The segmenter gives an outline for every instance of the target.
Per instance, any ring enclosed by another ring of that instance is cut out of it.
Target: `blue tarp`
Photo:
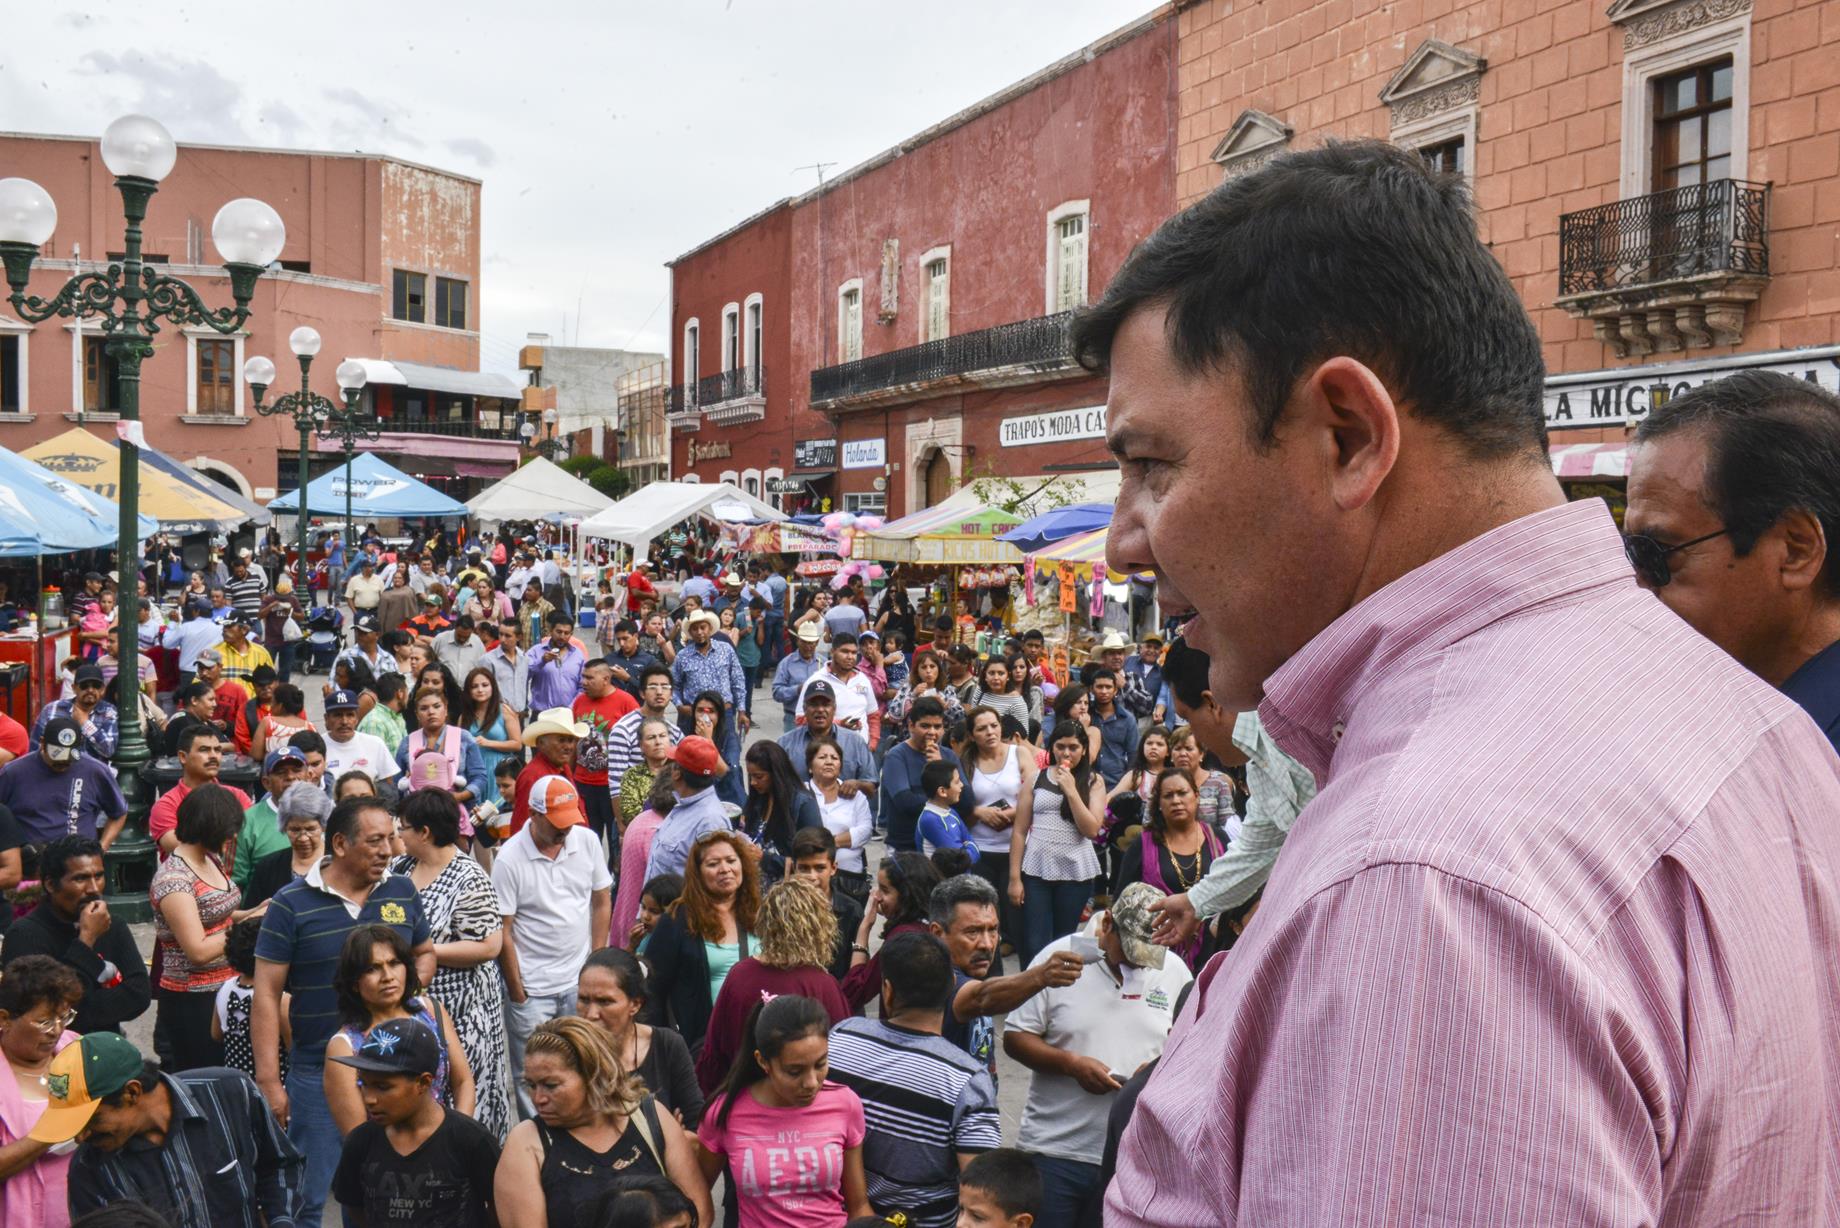
[[[119,505],[13,452],[0,449],[0,557],[13,558],[117,546]],[[158,522],[144,514],[138,518],[142,540],[159,531]]]
[[[469,516],[468,507],[394,468],[370,453],[360,453],[353,459],[351,487],[353,516],[366,519],[389,518],[457,518]],[[343,517],[346,505],[346,470],[343,465],[311,481],[307,488],[308,514]],[[268,501],[269,512],[294,514],[299,507],[298,491],[291,491]]]
[[[1115,509],[1108,503],[1077,503],[1053,509],[1032,518],[997,535],[997,539],[1013,545],[1026,554],[1035,552],[1054,542],[1109,526]]]

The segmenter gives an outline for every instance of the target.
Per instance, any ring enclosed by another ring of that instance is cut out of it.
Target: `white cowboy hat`
[[[804,642],[817,643],[822,639],[822,632],[817,622],[807,622],[800,625],[795,633],[797,639]]]
[[[1102,652],[1116,650],[1126,650],[1130,645],[1119,630],[1113,629],[1106,631],[1098,646],[1098,651]]]
[[[586,737],[591,732],[587,725],[575,722],[572,710],[564,706],[542,711],[536,720],[524,728],[521,738],[522,744],[533,747],[539,737],[548,734],[557,734],[578,738]]]
[[[688,617],[685,621],[685,627],[692,627],[701,622],[706,622],[718,628],[720,627],[720,619],[717,614],[708,610],[700,610]]]

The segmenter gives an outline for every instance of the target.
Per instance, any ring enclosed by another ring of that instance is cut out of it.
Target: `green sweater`
[[[277,813],[270,799],[265,798],[245,811],[245,819],[239,835],[232,874],[233,880],[239,887],[247,888],[257,862],[276,851],[289,847],[290,842],[280,828]]]

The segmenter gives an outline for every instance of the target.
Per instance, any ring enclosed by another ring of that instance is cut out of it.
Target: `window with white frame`
[[[1709,178],[1748,179],[1751,5],[1680,5],[1654,0],[1614,0],[1607,15],[1623,32],[1623,74],[1620,193],[1626,200]]]
[[[744,321],[744,366],[749,376],[751,389],[759,389],[763,358],[764,333],[763,328],[764,302],[762,294],[755,294],[746,299]]]
[[[11,321],[0,319],[0,413],[21,415],[29,413],[29,392],[28,363],[30,330],[22,325],[13,325]]]
[[[741,365],[740,311],[738,305],[730,303],[722,311],[722,372],[728,372],[739,369]]]
[[[885,515],[886,511],[886,495],[882,492],[844,493],[844,511],[860,514]]]
[[[838,345],[840,362],[853,362],[862,358],[862,279],[854,279],[841,286],[838,293]]]
[[[1426,39],[1407,57],[1380,93],[1380,100],[1389,108],[1391,141],[1398,146],[1417,151],[1434,170],[1472,177],[1478,125],[1481,80],[1488,67],[1486,59],[1473,51],[1435,39]]]
[[[684,403],[687,408],[695,404],[696,391],[700,370],[700,324],[697,318],[692,318],[684,325],[683,354],[683,364],[680,382],[684,390]]]
[[[936,248],[922,255],[921,263],[925,300],[920,339],[923,342],[942,339],[950,335],[950,257],[948,248]]]
[[[244,389],[242,374],[245,334],[238,332],[227,337],[210,330],[186,329],[185,334],[188,358],[186,415],[231,418],[242,417]]]
[[[1089,201],[1074,201],[1061,206],[1048,214],[1047,283],[1046,308],[1049,315],[1064,312],[1085,304],[1087,298],[1088,242],[1090,223]]]

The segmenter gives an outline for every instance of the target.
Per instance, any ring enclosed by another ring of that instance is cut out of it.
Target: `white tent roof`
[[[567,518],[586,518],[608,509],[614,501],[544,457],[538,456],[477,495],[466,504],[470,513],[480,520],[498,523],[509,521],[546,519],[560,514]]]
[[[580,524],[579,532],[585,537],[615,540],[631,546],[641,554],[654,538],[679,522],[698,514],[724,520],[786,520],[785,515],[730,483],[653,482],[631,494]]]

